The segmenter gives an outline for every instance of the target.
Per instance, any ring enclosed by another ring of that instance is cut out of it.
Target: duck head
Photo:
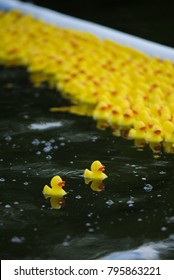
[[[94,172],[101,172],[105,171],[105,166],[101,164],[101,162],[97,160],[93,162],[91,166],[91,170]]]
[[[63,187],[65,184],[65,180],[64,182],[60,176],[54,176],[51,181],[50,183],[52,188],[54,189],[58,187]]]

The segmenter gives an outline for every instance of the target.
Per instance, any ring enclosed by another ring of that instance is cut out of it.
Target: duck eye
[[[102,110],[106,110],[107,108],[107,106],[105,105],[100,108]]]
[[[158,135],[161,133],[161,130],[154,130],[154,133]]]
[[[125,118],[130,118],[130,114],[126,113],[124,115]]]
[[[114,109],[113,111],[112,109],[112,113],[115,115],[117,115],[119,112],[118,111]]]
[[[143,126],[139,128],[141,129],[139,130],[144,131],[146,128],[146,126]]]

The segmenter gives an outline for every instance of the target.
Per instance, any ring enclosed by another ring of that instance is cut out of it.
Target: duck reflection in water
[[[52,196],[51,198],[50,196],[50,200],[51,208],[54,209],[60,209],[65,206],[65,201],[64,197],[59,198],[61,197]]]
[[[49,198],[50,198],[50,203],[52,208],[54,209],[58,209],[63,208],[61,207],[65,205],[65,202],[64,195],[68,194],[67,193],[63,188],[64,185],[65,187],[65,180],[64,182],[60,176],[54,176],[51,181],[50,183],[51,187],[50,187],[47,185],[45,185],[43,189],[43,193],[46,199]]]
[[[90,187],[93,191],[100,192],[105,190],[105,186],[102,181],[103,180],[96,180],[86,179],[85,177],[85,184],[87,184],[91,183],[90,186]]]

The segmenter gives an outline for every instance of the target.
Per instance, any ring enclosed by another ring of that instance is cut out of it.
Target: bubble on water
[[[62,244],[64,246],[69,246],[71,238],[71,236],[70,235],[66,235],[66,236]]]
[[[17,201],[16,201],[12,204],[17,205],[20,203]]]
[[[83,198],[82,197],[81,195],[78,195],[74,198],[79,199]]]
[[[93,228],[89,228],[88,231],[88,232],[93,233],[95,230]]]
[[[132,203],[128,204],[129,207],[133,207],[134,205],[134,203]]]
[[[5,160],[2,158],[0,158],[0,162],[3,162]]]
[[[97,139],[98,141],[98,137],[97,136],[93,136],[92,138],[92,142],[96,142]]]
[[[51,143],[55,143],[55,139],[50,139],[49,142]]]
[[[8,208],[12,208],[10,204],[7,204],[3,207]]]
[[[51,142],[47,141],[45,142],[45,146],[51,146]]]
[[[66,240],[64,241],[63,241],[62,245],[66,247],[67,246],[69,246],[70,242]]]
[[[18,181],[16,179],[12,179],[13,183],[14,182]]]
[[[168,172],[162,171],[160,171],[159,174],[162,175],[166,174]]]
[[[47,155],[46,158],[47,160],[51,160],[52,158],[52,156],[51,155]]]
[[[148,192],[152,191],[153,187],[151,184],[147,184],[144,186],[144,190],[147,192]]]
[[[25,174],[26,172],[26,170],[24,170],[21,172]]]
[[[91,223],[87,223],[85,224],[87,227],[91,226]]]
[[[134,198],[132,196],[127,202],[127,203],[129,207],[133,207],[135,202],[134,203]]]
[[[36,154],[37,155],[41,155],[41,151],[37,151]]]
[[[74,164],[74,162],[72,161],[70,161],[70,164]]]
[[[94,212],[91,212],[86,216],[91,217],[92,217],[93,213]]]
[[[138,222],[142,222],[144,220],[142,218],[138,218],[137,220]]]
[[[61,146],[65,146],[66,145],[65,142],[61,142],[60,145]]]
[[[5,136],[4,140],[5,138],[5,141],[9,142],[13,139],[12,138],[10,135],[6,135],[8,136]]]
[[[141,179],[145,181],[146,180],[148,180],[144,177],[142,178]]]
[[[69,246],[71,238],[71,236],[69,235],[67,235],[64,240],[62,244],[64,246]]]
[[[23,183],[25,186],[29,185],[29,182],[26,181]]]
[[[5,178],[1,177],[3,178],[0,178],[0,182],[5,182]]]
[[[23,243],[25,240],[25,238],[23,237],[14,236],[11,238],[11,242],[14,243]]]
[[[46,154],[47,153],[51,151],[52,150],[52,146],[49,146],[49,145],[45,147],[44,146],[43,150]]]
[[[113,200],[110,199],[105,202],[108,206],[110,206],[114,204]]]
[[[170,217],[167,218],[167,223],[174,223],[174,216],[172,216]]]
[[[167,231],[167,227],[163,226],[162,228],[161,226],[161,231]]]
[[[37,138],[32,141],[32,145],[37,146],[41,143],[40,142]]]
[[[58,146],[56,144],[53,148],[56,150],[57,148],[58,150]]]

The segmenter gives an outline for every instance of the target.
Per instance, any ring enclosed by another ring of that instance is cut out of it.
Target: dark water
[[[174,174],[173,169],[174,155],[161,154],[159,158],[155,158],[149,148],[139,152],[134,146],[133,142],[120,138],[112,137],[110,130],[102,131],[97,130],[94,121],[86,117],[81,117],[64,113],[49,113],[49,107],[64,105],[69,102],[62,99],[58,93],[44,85],[40,88],[33,88],[24,69],[20,68],[6,68],[0,67],[0,74],[0,212],[0,238],[1,246],[0,253],[1,259],[98,259],[102,258],[119,259],[174,259]],[[51,209],[49,199],[45,199],[42,193],[43,185],[48,184],[54,175],[60,175],[66,182],[64,189],[68,192],[63,207],[59,210]],[[108,178],[104,181],[105,189],[100,192],[93,191],[90,186],[85,184],[83,176],[84,169],[89,167],[94,159],[100,160],[106,167]]]

